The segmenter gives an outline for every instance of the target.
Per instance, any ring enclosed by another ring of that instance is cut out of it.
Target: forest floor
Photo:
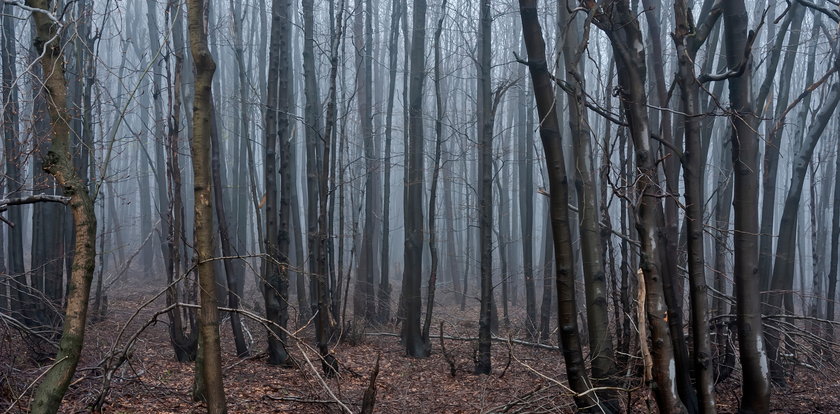
[[[245,359],[236,358],[229,322],[225,319],[222,330],[224,378],[229,413],[313,413],[358,412],[376,360],[380,358],[375,413],[554,413],[573,412],[573,400],[566,389],[562,354],[556,350],[499,341],[493,344],[493,375],[472,375],[475,341],[444,339],[446,351],[457,367],[454,377],[440,347],[440,339],[433,339],[432,357],[423,359],[406,357],[397,337],[384,328],[349,334],[333,351],[341,365],[338,378],[323,378],[316,354],[307,346],[313,342],[311,327],[297,333],[302,341],[290,341],[289,347],[298,365],[295,369],[268,366],[263,347],[265,332],[257,322],[245,321],[253,338],[253,356]],[[203,404],[192,402],[193,364],[175,362],[168,336],[166,318],[162,317],[140,334],[130,358],[114,374],[103,413],[204,413]],[[101,392],[104,375],[98,364],[110,353],[115,341],[125,327],[118,349],[164,305],[162,297],[143,309],[125,326],[140,307],[158,292],[148,287],[133,287],[130,294],[112,294],[107,320],[89,324],[84,353],[76,376],[65,398],[61,413],[89,412],[92,403]],[[0,414],[26,411],[32,391],[22,392],[49,366],[47,360],[40,369],[33,361],[33,353],[14,331],[0,326]],[[798,368],[786,389],[773,389],[772,408],[779,413],[840,413],[840,373]],[[440,305],[435,311],[444,323],[446,337],[467,338],[476,336],[477,324],[471,320],[478,312],[469,308],[464,312],[457,306]],[[732,377],[717,386],[718,410],[722,413],[737,412],[740,379],[737,371]],[[622,405],[634,412],[648,412],[655,404],[636,380],[637,388],[621,393]],[[511,332],[512,337],[524,338],[521,332]],[[313,364],[307,363],[303,350]]]

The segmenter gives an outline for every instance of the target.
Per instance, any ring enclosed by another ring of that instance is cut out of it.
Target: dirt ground
[[[433,340],[432,357],[423,359],[406,357],[397,337],[393,336],[393,327],[368,329],[347,334],[341,343],[332,349],[341,365],[338,378],[324,378],[311,348],[313,333],[310,327],[297,332],[301,341],[290,340],[288,345],[298,366],[293,368],[267,366],[264,350],[265,330],[255,321],[245,321],[252,339],[252,356],[243,360],[235,356],[229,321],[225,320],[222,326],[224,380],[229,413],[309,413],[358,412],[376,360],[380,359],[375,413],[555,413],[574,412],[571,394],[566,390],[562,354],[557,350],[500,342],[493,343],[493,375],[472,375],[475,341],[444,339],[445,349],[457,368],[454,377],[441,350],[439,338]],[[140,334],[127,362],[114,373],[103,413],[204,413],[203,405],[192,401],[193,365],[176,362],[168,339],[166,317],[161,317]],[[101,393],[104,377],[100,364],[120,336],[119,348],[164,305],[162,299],[153,302],[126,325],[138,308],[157,293],[153,288],[133,287],[130,295],[111,295],[108,320],[89,324],[84,353],[77,375],[65,397],[62,413],[90,412],[92,403]],[[0,413],[26,412],[32,390],[23,391],[50,365],[46,360],[39,369],[29,347],[14,329],[0,325]],[[773,390],[772,407],[776,413],[839,413],[840,407],[840,373],[798,367],[787,388]],[[458,338],[474,337],[478,325],[471,319],[478,313],[469,308],[464,313],[456,306],[441,305],[435,311],[444,323],[445,335]],[[716,387],[720,413],[735,413],[740,392],[740,379],[737,373]],[[634,389],[620,393],[623,410],[633,412],[655,411],[655,405],[637,379]],[[505,331],[512,337],[524,338],[521,332]],[[521,315],[513,314],[512,321],[521,320]]]

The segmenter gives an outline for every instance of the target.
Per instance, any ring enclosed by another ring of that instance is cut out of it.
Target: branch
[[[70,200],[70,198],[65,196],[50,195],[44,194],[35,194],[30,196],[6,199],[0,199],[0,212],[8,210],[8,206],[17,205],[31,204],[39,202],[52,202],[64,204],[66,205]]]
[[[744,57],[738,66],[726,72],[718,74],[701,74],[697,79],[701,84],[713,81],[720,81],[741,76],[749,65],[752,52],[752,48],[757,36],[758,32],[764,24],[767,11],[767,9],[765,9],[758,27],[754,30],[750,30],[744,52]]]
[[[820,6],[810,1],[804,0],[797,0],[798,3],[804,6],[820,12],[824,14],[837,23],[840,23],[840,10],[831,10],[822,6]]]

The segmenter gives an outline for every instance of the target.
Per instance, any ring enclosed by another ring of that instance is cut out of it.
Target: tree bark
[[[571,389],[579,395],[574,400],[582,411],[599,406],[592,393],[582,394],[590,389],[581,346],[577,321],[577,306],[575,297],[573,253],[571,248],[568,181],[561,141],[560,128],[555,107],[556,100],[552,83],[545,56],[545,44],[537,12],[537,0],[519,0],[523,34],[528,55],[528,62],[540,123],[539,131],[545,153],[550,191],[550,204],[551,226],[554,243],[556,285],[558,302],[558,313],[560,336],[569,384]]]
[[[423,237],[422,203],[424,187],[423,155],[424,151],[423,116],[422,102],[425,73],[426,0],[413,0],[412,47],[410,51],[410,79],[408,93],[409,132],[407,136],[406,149],[405,205],[404,213],[405,229],[404,261],[405,265],[402,293],[405,306],[405,339],[406,351],[409,356],[418,357],[428,356],[421,337],[420,322]]]
[[[709,335],[707,292],[705,273],[704,226],[704,177],[702,173],[704,162],[699,113],[699,85],[694,72],[695,54],[690,52],[688,42],[694,23],[685,0],[679,0],[674,3],[675,23],[675,30],[672,35],[677,49],[678,71],[676,80],[680,87],[681,94],[685,141],[685,148],[682,159],[686,211],[689,278],[690,286],[692,331],[694,344],[694,365],[699,411],[708,414],[715,414],[714,384],[711,360],[711,347]]]
[[[68,282],[68,291],[65,313],[64,327],[54,365],[47,372],[33,395],[33,402],[30,408],[32,413],[54,413],[58,411],[60,404],[73,376],[82,351],[90,290],[95,261],[96,220],[93,203],[83,178],[78,175],[71,157],[70,146],[69,114],[65,105],[67,94],[64,60],[58,34],[59,26],[44,13],[32,12],[32,20],[35,31],[33,41],[36,51],[42,54],[41,64],[51,123],[49,138],[50,148],[43,161],[43,169],[53,176],[70,199],[69,203],[75,232],[73,260]],[[28,0],[25,5],[39,9],[51,9],[49,0]]]
[[[187,4],[187,13],[190,50],[195,68],[195,89],[193,117],[193,134],[191,147],[193,160],[194,210],[194,224],[196,255],[200,292],[199,331],[199,354],[196,364],[196,369],[201,371],[204,389],[199,391],[206,402],[209,413],[226,413],[226,407],[222,375],[217,296],[213,264],[213,210],[210,151],[211,142],[213,109],[212,96],[212,81],[216,66],[208,47],[205,17],[207,5],[204,0],[189,0]]]
[[[665,255],[658,235],[662,230],[658,224],[663,214],[659,194],[659,185],[654,149],[650,141],[651,131],[646,107],[647,97],[644,89],[646,72],[644,49],[639,24],[626,1],[609,1],[609,15],[595,15],[595,22],[609,37],[615,57],[619,84],[621,91],[619,95],[635,148],[636,172],[635,189],[638,200],[636,211],[636,228],[640,238],[641,250],[640,266],[643,272],[646,291],[645,306],[651,333],[653,365],[652,378],[655,383],[654,392],[660,412],[676,413],[687,411],[678,392],[677,370],[669,322],[669,308],[666,301],[665,280],[674,276],[662,273],[670,270],[670,266],[663,266]]]
[[[734,179],[734,244],[735,256],[733,272],[734,276],[739,345],[743,374],[741,412],[764,413],[769,412],[769,392],[768,363],[762,326],[759,281],[756,275],[758,271],[758,220],[755,214],[758,208],[758,138],[756,133],[757,121],[750,92],[752,69],[751,56],[745,54],[748,38],[747,31],[748,17],[743,0],[724,1],[723,10],[727,66],[732,70],[744,63],[748,65],[742,75],[728,80],[732,114],[730,118],[734,128],[732,134],[732,152]]]

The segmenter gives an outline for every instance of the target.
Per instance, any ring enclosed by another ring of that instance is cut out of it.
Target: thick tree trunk
[[[651,333],[653,365],[652,371],[656,401],[660,411],[670,413],[687,412],[677,391],[678,381],[674,351],[669,324],[669,308],[666,301],[667,292],[663,282],[675,276],[662,273],[670,271],[670,266],[662,266],[666,255],[663,251],[664,246],[658,236],[662,231],[658,224],[663,215],[659,194],[659,181],[657,176],[656,155],[650,141],[651,132],[646,106],[647,97],[644,89],[646,72],[644,50],[639,24],[626,1],[611,1],[608,15],[596,16],[596,22],[609,37],[616,60],[618,80],[621,91],[619,96],[635,147],[636,175],[635,186],[638,201],[636,227],[641,243],[641,268],[643,272],[646,291],[646,311]]]
[[[354,316],[365,321],[373,321],[376,313],[374,288],[377,277],[378,261],[375,260],[375,248],[378,231],[378,221],[381,216],[379,194],[381,183],[379,179],[379,160],[375,152],[372,105],[373,92],[372,41],[372,27],[371,0],[356,0],[356,12],[354,28],[354,46],[356,50],[357,86],[357,100],[366,169],[365,176],[365,212],[361,246],[356,274],[357,276],[354,295]]]
[[[290,181],[287,174],[278,173],[278,146],[280,150],[280,169],[287,168],[288,154],[288,135],[289,129],[287,88],[291,87],[288,81],[288,74],[282,70],[290,68],[290,0],[274,0],[272,4],[270,41],[265,130],[265,158],[266,214],[265,249],[267,257],[264,294],[267,318],[274,323],[269,328],[268,343],[269,363],[275,365],[286,365],[290,363],[288,353],[285,348],[285,329],[288,319],[288,208]],[[282,184],[281,197],[278,205],[278,176]]]
[[[83,178],[78,175],[71,158],[68,113],[65,103],[67,98],[64,61],[60,43],[57,36],[58,26],[44,13],[34,12],[31,17],[35,31],[33,42],[36,49],[42,56],[40,63],[44,74],[44,82],[51,122],[50,139],[51,146],[43,161],[43,168],[56,179],[70,198],[69,206],[72,214],[74,231],[74,256],[68,282],[68,293],[65,311],[64,327],[55,361],[33,394],[31,413],[54,413],[58,411],[62,399],[73,376],[81,354],[84,338],[89,296],[95,261],[96,220],[93,203]],[[50,9],[49,0],[27,0],[27,6],[39,9]]]
[[[759,281],[756,275],[758,271],[758,219],[755,213],[758,208],[758,138],[756,133],[757,121],[750,92],[752,77],[752,64],[743,60],[753,58],[746,55],[748,17],[743,0],[724,1],[723,10],[727,64],[730,69],[738,68],[743,62],[748,65],[742,75],[728,80],[732,112],[731,121],[734,125],[732,140],[733,169],[735,174],[734,189],[734,244],[735,258],[733,271],[737,306],[737,317],[739,345],[743,375],[741,412],[764,413],[769,412],[769,393],[768,362],[762,326]]]
[[[477,106],[478,178],[478,196],[477,200],[479,220],[480,303],[479,326],[478,357],[475,368],[476,373],[491,374],[491,298],[493,294],[492,283],[492,236],[493,216],[492,209],[493,195],[492,188],[493,172],[492,153],[493,147],[492,126],[491,65],[491,28],[490,3],[482,0],[479,5],[479,30],[477,36]]]

